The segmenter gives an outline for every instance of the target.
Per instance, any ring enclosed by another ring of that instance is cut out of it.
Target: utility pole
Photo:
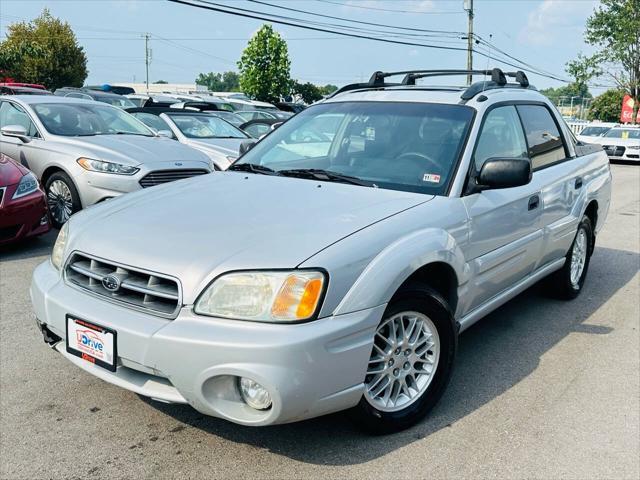
[[[148,95],[149,91],[149,75],[150,53],[149,44],[150,34],[146,33],[142,36],[145,40],[145,55],[146,77],[146,92]]]
[[[473,0],[464,0],[463,6],[464,10],[468,12],[468,33],[467,38],[468,42],[467,53],[467,70],[473,70],[473,19],[474,17]],[[467,84],[471,86],[472,80],[472,74],[468,74],[467,79]]]

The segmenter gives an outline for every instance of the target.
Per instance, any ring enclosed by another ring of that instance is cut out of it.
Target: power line
[[[287,21],[270,18],[254,14],[223,9],[213,5],[218,5],[210,2],[203,2],[208,5],[195,4],[185,0],[167,0],[167,1],[184,5],[237,16],[265,21],[310,30],[356,38],[378,41],[385,43],[396,44],[410,46],[416,46],[457,51],[466,51],[466,49],[457,47],[425,44],[399,40],[393,40],[385,38],[378,38],[365,35],[344,32],[306,25],[302,25]]]
[[[232,7],[228,5],[205,0],[198,0],[199,2],[219,8],[232,9],[237,13],[244,12],[249,15],[263,15],[280,19],[280,24],[283,21],[291,21],[323,28],[336,28],[369,35],[382,35],[386,37],[401,38],[415,40],[415,37],[431,37],[436,36],[438,39],[444,36],[453,37],[457,37],[464,34],[461,32],[453,32],[440,30],[430,34],[424,33],[417,34],[413,33],[405,33],[399,34],[395,32],[384,31],[367,28],[344,25],[339,25],[332,23],[321,22],[303,19],[296,17],[285,16],[272,13],[252,10],[234,6]],[[267,18],[267,21],[278,22],[272,18]]]
[[[385,43],[453,51],[460,51],[467,52],[467,48],[439,45],[414,42],[375,37],[368,35],[352,33],[321,27],[306,25],[302,25],[293,21],[269,18],[264,16],[265,14],[231,7],[204,0],[168,0],[170,2],[231,15],[276,23],[293,27],[350,37],[381,42]],[[565,81],[557,77],[543,73],[531,68],[525,68],[521,65],[515,64],[500,58],[501,63],[538,75],[561,81]],[[486,58],[492,58],[488,54],[474,48],[474,52]],[[227,8],[235,8],[235,10],[230,10]],[[272,14],[266,14],[270,16],[276,16]],[[291,19],[299,21],[301,19]],[[198,1],[201,3],[193,3]]]
[[[456,11],[436,11],[430,12],[415,10],[399,10],[382,8],[378,7],[366,6],[353,4],[345,5],[346,4],[328,0],[316,0],[316,1],[328,4],[358,8],[368,10],[382,11],[386,12],[397,13],[422,14],[429,15],[456,14],[461,14],[464,12]]]
[[[342,17],[317,13],[273,4],[259,0],[246,0],[246,1],[272,7],[295,12],[342,21],[345,21],[373,26],[403,30],[430,33],[438,33],[449,34],[453,33],[458,34],[463,34],[463,32],[454,32],[439,30],[424,29],[401,26],[392,25],[369,22],[354,20]]]

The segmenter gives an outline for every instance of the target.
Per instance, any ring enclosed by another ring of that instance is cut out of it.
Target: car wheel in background
[[[394,297],[387,307],[383,319],[377,328],[365,379],[365,392],[359,404],[355,409],[355,419],[363,428],[377,434],[390,433],[407,428],[422,419],[435,405],[442,395],[451,376],[457,341],[457,329],[447,302],[436,292],[423,284],[415,283],[402,288]]]
[[[45,185],[45,189],[51,222],[54,227],[59,229],[73,214],[81,209],[80,198],[73,182],[65,172],[56,172],[49,177]]]

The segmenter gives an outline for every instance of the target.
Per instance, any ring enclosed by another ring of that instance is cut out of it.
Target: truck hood
[[[87,137],[67,137],[55,136],[56,141],[73,146],[77,151],[79,156],[91,157],[95,159],[119,163],[127,165],[136,166],[143,164],[147,165],[165,162],[188,161],[200,161],[208,165],[208,158],[205,154],[171,139],[160,137],[148,137],[136,135],[98,135]]]
[[[152,188],[111,200],[76,214],[71,220],[68,252],[76,250],[119,263],[177,277],[182,284],[185,303],[190,304],[214,277],[232,270],[294,268],[319,251],[353,233],[379,221],[432,199],[429,195],[299,179],[232,172],[219,172]]]

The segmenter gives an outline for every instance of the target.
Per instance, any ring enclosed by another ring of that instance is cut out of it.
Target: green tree
[[[293,85],[291,91],[292,95],[299,95],[305,104],[311,104],[318,101],[324,97],[319,87],[309,82],[301,83],[297,81],[293,81]]]
[[[633,122],[640,105],[640,0],[601,0],[600,5],[589,18],[586,25],[585,41],[597,49],[596,53],[589,57],[579,57],[576,61],[571,63],[574,68],[582,70],[588,78],[598,77],[613,80],[620,90],[631,96],[634,101],[634,107]]]
[[[321,94],[324,96],[328,95],[338,90],[338,86],[331,84],[326,84],[328,85],[321,86],[320,89]]]
[[[589,109],[588,116],[588,120],[599,120],[605,122],[619,122],[622,103],[625,93],[625,91],[620,89],[609,89],[594,99]]]
[[[196,84],[206,86],[211,91],[225,92],[228,91],[240,91],[239,76],[236,72],[230,71],[218,73],[211,72],[206,74],[200,73],[196,79]]]
[[[291,89],[290,70],[290,61],[286,42],[273,28],[270,24],[264,24],[249,41],[238,63],[240,75],[240,85],[243,92],[258,100],[272,102],[276,101],[289,94]]]
[[[152,83],[156,84],[168,84],[168,82],[164,80],[158,80]]]
[[[570,100],[571,97],[577,97],[574,99],[578,102],[581,101],[577,98],[592,98],[592,94],[590,93],[586,84],[581,84],[573,82],[565,86],[554,88],[553,87],[541,90],[541,93],[548,97],[556,105],[560,102],[562,98]]]
[[[79,44],[69,24],[53,17],[45,8],[42,14],[31,22],[20,22],[9,25],[6,39],[0,43],[0,68],[5,76],[12,77],[18,81],[42,84],[51,90],[64,86],[81,87],[88,74],[87,67],[87,59],[83,49]]]

